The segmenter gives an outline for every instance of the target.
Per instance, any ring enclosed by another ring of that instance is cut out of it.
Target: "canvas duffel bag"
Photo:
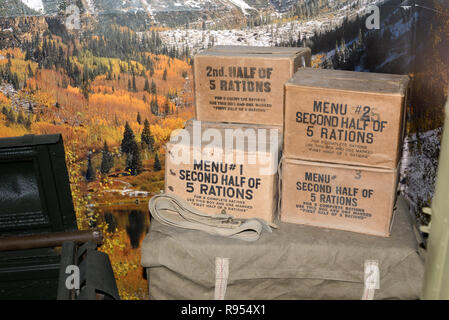
[[[293,224],[279,223],[279,229],[269,233],[263,233],[258,241],[249,242],[210,235],[200,231],[188,230],[162,225],[153,219],[149,231],[142,245],[142,264],[146,269],[148,277],[150,299],[278,299],[419,299],[424,271],[424,264],[412,224],[407,203],[403,198],[399,197],[397,202],[391,236],[387,238]]]

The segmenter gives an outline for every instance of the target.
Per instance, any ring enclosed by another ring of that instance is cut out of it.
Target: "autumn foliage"
[[[142,53],[138,60],[96,56],[77,39],[65,44],[60,37],[52,35],[51,39],[45,36],[33,50],[40,59],[30,59],[27,52],[18,48],[0,49],[0,70],[18,76],[13,92],[8,87],[8,81],[0,80],[0,137],[20,136],[27,134],[62,134],[64,141],[74,204],[79,228],[88,228],[92,220],[96,220],[105,233],[107,241],[101,250],[109,253],[122,298],[129,299],[145,298],[146,283],[142,278],[139,252],[131,249],[125,230],[107,231],[107,225],[98,214],[91,214],[88,208],[92,204],[118,201],[119,195],[111,195],[107,190],[114,187],[111,175],[139,190],[158,192],[163,186],[163,171],[154,172],[154,160],[156,156],[163,164],[164,146],[173,130],[183,127],[186,119],[193,117],[193,95],[191,89],[192,70],[189,59],[174,58],[164,54],[149,52]],[[120,150],[124,127],[127,122],[132,130],[141,153],[142,163],[142,173],[132,177],[125,171],[126,157]],[[107,174],[100,173],[100,163],[105,142],[108,146],[114,164]],[[144,120],[148,120],[153,144],[151,149],[140,142]],[[89,153],[95,176],[88,183],[85,178],[87,157]],[[101,37],[93,36],[87,41],[101,41]],[[151,84],[151,89],[144,90],[145,83]],[[142,121],[137,122],[137,114]],[[128,32],[125,27],[121,32]]]

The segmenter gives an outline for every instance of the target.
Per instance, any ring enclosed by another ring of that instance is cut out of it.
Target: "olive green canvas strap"
[[[150,199],[149,204],[150,214],[159,222],[164,225],[176,227],[185,229],[198,230],[214,235],[247,241],[254,241],[258,240],[264,228],[267,232],[272,232],[271,227],[277,227],[268,223],[261,219],[254,218],[248,219],[235,219],[231,216],[225,213],[212,215],[204,213],[192,206],[184,200],[174,194],[166,193],[155,195]]]

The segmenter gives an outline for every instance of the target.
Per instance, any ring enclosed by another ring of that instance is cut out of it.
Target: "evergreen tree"
[[[108,174],[114,164],[114,161],[112,156],[109,151],[107,144],[105,140],[104,145],[102,159],[100,170],[102,174]]]
[[[16,122],[16,119],[14,111],[11,109],[9,109],[8,114],[7,113],[6,117],[8,124],[12,124]]]
[[[27,119],[25,123],[25,125],[26,129],[30,130],[31,128],[32,123],[31,114]]]
[[[160,160],[159,159],[158,153],[155,154],[154,165],[154,171],[156,171],[156,172],[161,170],[162,169]]]
[[[87,102],[89,99],[89,86],[87,82],[83,82],[83,86],[82,84],[81,89],[83,96],[86,100]]]
[[[137,175],[141,173],[143,169],[141,155],[140,156],[140,151],[137,144],[135,140],[133,139],[131,144],[130,147],[130,151],[127,155],[126,164],[126,170],[130,172],[132,176],[133,175]]]
[[[158,115],[159,113],[159,107],[158,102],[156,97],[153,97],[152,101],[151,102],[151,111],[154,115]]]
[[[357,42],[357,46],[360,47],[362,46],[364,40],[363,35],[363,34],[360,28],[359,27],[359,32]]]
[[[123,139],[121,143],[121,151],[124,153],[130,153],[132,144],[135,138],[134,134],[128,122],[126,122],[125,127]]]
[[[155,82],[153,81],[155,80],[152,80],[151,87],[151,94],[157,94],[157,87]]]
[[[170,113],[171,109],[170,111],[169,98],[167,94],[166,100],[164,106],[164,111],[165,115],[171,114]]]
[[[17,73],[13,73],[12,77],[11,82],[15,90],[18,90],[19,88],[19,82]]]
[[[141,125],[141,117],[140,112],[138,112],[137,117],[137,119],[136,119],[139,125]]]
[[[151,93],[150,88],[149,82],[147,77],[145,80],[144,88],[144,92],[145,91],[149,93]]]
[[[135,75],[133,73],[132,80],[132,88],[134,92],[137,92],[136,83]]]
[[[29,63],[27,66],[27,69],[28,77],[33,77],[34,75],[30,65]]]
[[[17,124],[25,125],[23,124],[25,124],[25,120],[24,115],[22,110],[20,110],[17,118]]]
[[[142,132],[141,137],[142,148],[148,147],[148,150],[153,151],[154,139],[151,134],[149,121],[146,119],[145,118],[144,124],[144,128]]]
[[[91,153],[88,154],[88,159],[86,175],[85,176],[86,180],[90,182],[95,180],[95,172],[92,165],[91,158]]]
[[[164,69],[164,71],[162,79],[165,81],[167,80],[167,69]]]
[[[128,79],[128,91],[131,91],[131,81],[132,80]]]

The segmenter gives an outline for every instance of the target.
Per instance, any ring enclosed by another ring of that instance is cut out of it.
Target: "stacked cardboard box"
[[[173,192],[204,212],[217,214],[223,211],[237,218],[260,218],[272,222],[277,208],[277,190],[278,182],[277,169],[281,153],[282,139],[282,128],[194,121],[188,121],[185,128],[184,134],[178,134],[175,141],[170,141],[166,146],[167,151],[166,160],[165,183],[166,192]],[[232,145],[226,146],[226,141],[232,141]],[[202,141],[201,137],[207,137],[208,142]],[[198,137],[195,141],[189,137]]]
[[[243,46],[216,46],[195,56],[194,64],[195,82],[196,114],[198,120],[205,121],[271,125],[283,126],[284,116],[284,85],[300,67],[310,66],[311,52],[309,48],[275,48]]]
[[[310,66],[310,48],[273,48],[230,46],[217,46],[195,56],[194,66],[195,80],[196,114],[197,121],[188,122],[184,131],[178,134],[167,146],[165,186],[166,191],[177,194],[194,206],[207,213],[216,214],[223,211],[237,218],[259,218],[273,222],[278,202],[278,177],[277,170],[281,153],[282,141],[282,128],[284,120],[284,84],[302,66]]]
[[[195,57],[195,85],[197,120],[192,121],[167,144],[165,192],[173,192],[206,213],[216,214],[222,211],[239,218],[260,218],[272,222],[277,208],[277,167],[283,142],[281,205],[281,221],[279,230],[270,234],[264,232],[258,242],[250,243],[189,230],[181,231],[154,222],[142,246],[142,263],[147,270],[151,298],[205,299],[219,296],[228,299],[276,299],[357,299],[363,295],[363,299],[416,298],[423,273],[422,261],[416,249],[417,243],[407,216],[406,201],[398,201],[397,216],[390,238],[378,238],[310,227],[305,225],[345,230],[385,237],[389,235],[396,194],[397,176],[405,114],[404,109],[409,77],[303,68],[289,79],[301,60],[310,62],[310,52],[275,48],[218,47]],[[265,284],[259,290],[253,288],[255,282]]]
[[[407,96],[409,77],[405,76],[303,68],[295,74],[293,78],[286,83],[285,90],[286,99],[284,135],[284,155],[282,177],[282,194],[281,217],[282,221],[358,232],[381,236],[389,236],[395,197],[405,114],[404,107]]]

